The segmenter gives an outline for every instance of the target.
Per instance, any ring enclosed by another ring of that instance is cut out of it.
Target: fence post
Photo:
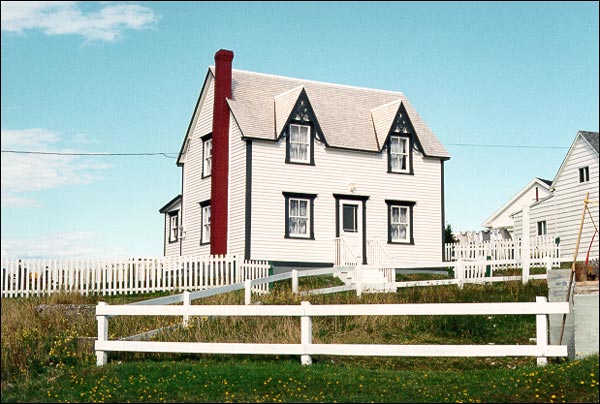
[[[104,315],[98,316],[96,316],[98,323],[98,336],[96,344],[103,342],[108,340],[108,317]],[[97,350],[96,349],[97,366],[102,366],[107,364],[107,354],[105,351]],[[102,305],[102,307],[107,306],[107,302],[99,302],[97,307]]]
[[[301,318],[301,344],[305,352],[308,345],[312,345],[312,320],[310,316],[306,315],[306,309],[311,306],[310,302],[306,301],[302,301],[300,306],[304,308],[304,314]],[[312,365],[312,359],[310,355],[301,355],[301,365]]]
[[[465,272],[465,266],[464,262],[460,258],[457,262],[456,260],[455,269],[455,278],[457,279],[458,283],[458,288],[463,289],[464,280]]]
[[[245,283],[245,305],[250,305],[251,303],[251,279],[247,279],[244,283]]]
[[[537,314],[536,317],[536,344],[539,349],[545,351],[548,344],[548,331],[547,314]],[[537,358],[537,366],[547,366],[547,357],[542,356]],[[536,296],[536,303],[546,303],[548,299],[544,296]]]
[[[186,291],[183,292],[183,306],[188,308],[191,304],[191,296],[190,292],[186,290]],[[188,326],[190,316],[186,314],[186,315],[183,316],[183,324],[184,326]]]
[[[293,270],[291,271],[292,279],[292,292],[293,294],[297,294],[299,290],[298,291],[299,287],[298,272],[297,270]]]
[[[530,221],[529,212],[529,206],[525,205],[523,208],[522,217],[522,250],[521,254],[522,274],[522,283],[527,284],[529,280],[530,261],[531,255],[531,249],[530,230],[529,225]]]

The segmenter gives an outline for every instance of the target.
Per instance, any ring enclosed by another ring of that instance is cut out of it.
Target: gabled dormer
[[[327,145],[317,118],[309,100],[306,91],[303,86],[301,86],[276,96],[274,100],[275,104],[276,135],[278,140],[285,136],[286,142],[286,164],[292,164],[315,165],[314,156],[314,148],[315,138],[319,141]]]
[[[388,172],[400,174],[414,174],[413,163],[413,151],[418,145],[415,129],[402,102],[399,107],[390,129],[387,140],[388,162]]]

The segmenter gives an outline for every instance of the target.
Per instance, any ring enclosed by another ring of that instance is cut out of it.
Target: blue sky
[[[29,155],[2,153],[2,187],[1,232],[3,257],[68,257],[161,256],[162,252],[162,217],[157,211],[181,190],[180,170],[173,159],[179,150],[208,66],[214,64],[214,53],[221,48],[234,50],[236,69],[349,85],[403,92],[453,156],[446,164],[446,218],[455,230],[478,230],[482,222],[536,176],[552,180],[578,130],[598,131],[599,89],[598,2],[414,2],[126,2],[46,3],[2,2],[1,65],[1,149],[70,153],[167,153],[167,156],[107,156]],[[507,147],[470,146],[466,144],[511,146]]]

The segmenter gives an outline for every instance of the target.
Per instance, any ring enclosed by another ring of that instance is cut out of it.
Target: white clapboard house
[[[598,132],[579,131],[576,136],[559,169],[550,187],[551,194],[530,205],[529,210],[529,226],[528,230],[530,237],[549,235],[558,237],[561,249],[561,254],[565,257],[573,257],[575,249],[583,211],[585,195],[589,192],[589,199],[596,202],[589,204],[589,213],[585,213],[584,224],[578,254],[578,260],[585,260],[586,256],[599,257],[599,235],[595,233],[595,225],[599,226],[599,136]],[[513,214],[515,235],[519,239],[523,234],[523,208]]]
[[[159,210],[164,214],[164,254],[168,256],[196,254],[237,254],[247,259],[268,260],[276,267],[323,267],[335,265],[341,249],[354,255],[359,262],[372,263],[384,255],[398,262],[442,261],[443,251],[444,203],[444,162],[449,159],[449,154],[402,93],[318,82],[236,70],[232,70],[233,52],[222,49],[215,54],[215,67],[209,67],[177,161],[182,170],[182,192]]]
[[[553,181],[538,178],[534,178],[516,194],[482,223],[482,226],[492,232],[496,232],[505,229],[513,239],[514,227],[514,221],[512,215],[516,212],[522,210],[523,206],[531,204],[545,198],[551,194],[550,188]]]

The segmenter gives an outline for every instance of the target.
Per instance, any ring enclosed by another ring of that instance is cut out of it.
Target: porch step
[[[365,292],[395,292],[397,288],[392,288],[387,285],[387,280],[383,272],[378,269],[371,269],[363,268],[362,273],[362,284],[363,282]],[[355,266],[337,267],[344,270],[335,274],[340,279],[347,285],[354,285],[357,283],[355,277]]]

